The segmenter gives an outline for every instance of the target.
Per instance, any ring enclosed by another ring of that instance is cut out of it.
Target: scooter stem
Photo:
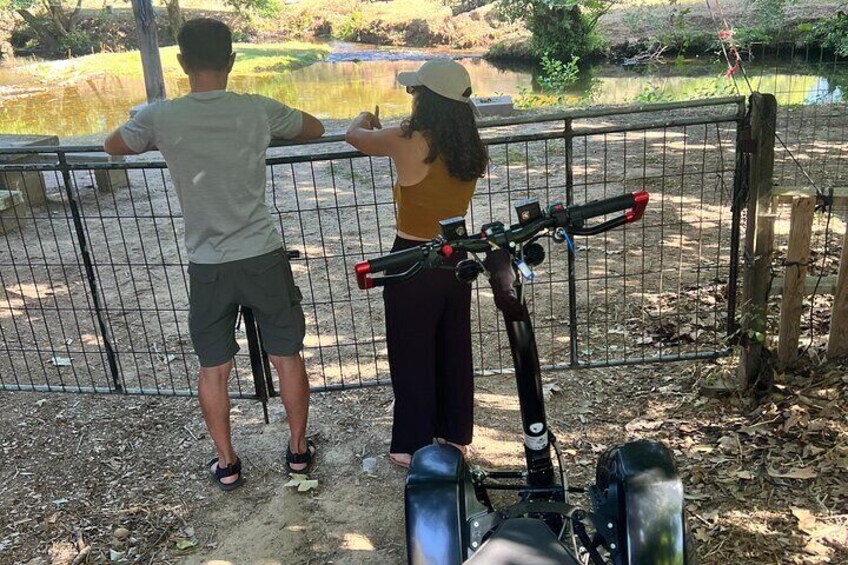
[[[521,300],[522,317],[514,317],[504,313],[504,318],[511,349],[515,371],[524,435],[524,444],[528,475],[528,484],[532,486],[550,486],[554,484],[554,475],[550,452],[550,437],[547,426],[539,362],[535,337],[527,306]]]

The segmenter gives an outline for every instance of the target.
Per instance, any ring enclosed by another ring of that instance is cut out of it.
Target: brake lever
[[[571,232],[572,235],[578,235],[585,236],[596,235],[634,221],[635,219],[632,220],[628,219],[628,215],[623,215],[593,226],[586,226],[574,229]]]
[[[366,275],[364,279],[364,287],[361,283],[359,288],[368,289],[378,286],[384,286],[409,280],[419,273],[423,269],[423,265],[420,263],[416,263],[404,272],[392,275],[384,275],[377,277],[370,275]]]

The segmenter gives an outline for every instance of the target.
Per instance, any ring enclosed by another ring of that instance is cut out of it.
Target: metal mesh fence
[[[802,348],[820,359],[826,346],[835,283],[848,215],[845,197],[848,193],[848,144],[846,134],[848,123],[848,61],[828,52],[794,44],[785,44],[774,46],[753,46],[748,55],[747,82],[738,78],[737,83],[744,95],[750,85],[752,89],[774,94],[778,101],[777,136],[775,151],[775,182],[778,192],[819,196],[813,227],[807,289],[802,316]],[[778,303],[786,268],[785,259],[789,236],[789,207],[780,205],[775,201],[772,211],[778,216],[775,223],[776,251],[772,267],[774,308],[770,317],[770,335],[776,336],[778,324]]]
[[[643,221],[604,235],[578,239],[573,257],[561,246],[551,245],[529,294],[542,364],[549,367],[598,366],[709,357],[725,354],[728,323],[734,316],[739,217],[732,207],[739,177],[739,138],[744,116],[743,98],[588,111],[490,123],[483,130],[492,161],[472,201],[467,223],[476,228],[492,220],[515,221],[512,203],[523,198],[577,203],[646,188],[653,198]],[[59,390],[194,395],[197,365],[188,336],[188,289],[181,214],[166,166],[155,156],[110,164],[92,148],[72,147],[4,155],[0,170],[9,198],[0,217],[0,284],[4,288],[0,304],[0,388],[10,390]],[[355,262],[389,251],[394,234],[393,173],[389,159],[364,157],[332,137],[317,143],[271,149],[268,158],[267,202],[288,249],[302,253],[291,265],[303,293],[307,327],[304,355],[314,390],[367,386],[388,381],[381,294],[360,292],[351,278]],[[472,307],[475,361],[479,373],[502,371],[511,365],[508,344],[484,279],[477,283]],[[230,393],[236,397],[255,397],[243,326],[236,334],[241,347]]]

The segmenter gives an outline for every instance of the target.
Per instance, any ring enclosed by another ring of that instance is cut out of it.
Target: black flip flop
[[[288,445],[285,458],[286,462],[286,466],[289,473],[308,475],[314,463],[314,457],[317,450],[313,442],[307,439],[307,449],[305,453],[298,454],[292,453],[290,444]],[[306,464],[305,468],[298,470],[296,470],[291,467],[292,464]]]
[[[222,467],[217,464],[220,459],[216,457],[208,463],[207,468],[216,465],[216,470],[212,473],[213,479],[219,488],[223,491],[231,491],[241,486],[245,481],[242,474],[241,460],[237,457],[235,462],[226,467]],[[223,483],[221,479],[232,476],[238,474],[238,479],[231,483]]]

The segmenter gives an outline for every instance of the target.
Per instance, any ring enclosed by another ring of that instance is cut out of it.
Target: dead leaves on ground
[[[626,430],[634,435],[647,434],[659,436],[676,450],[687,491],[686,496],[691,515],[694,537],[706,551],[702,557],[721,560],[721,556],[760,555],[766,546],[773,552],[780,546],[784,556],[795,555],[792,561],[800,563],[836,563],[848,556],[848,482],[845,471],[848,467],[848,380],[842,367],[825,370],[823,375],[785,376],[769,400],[748,415],[714,400],[704,409],[690,412],[695,418],[653,420],[644,416],[627,423]],[[694,407],[688,406],[677,410],[681,414]],[[763,537],[773,538],[766,544]]]

